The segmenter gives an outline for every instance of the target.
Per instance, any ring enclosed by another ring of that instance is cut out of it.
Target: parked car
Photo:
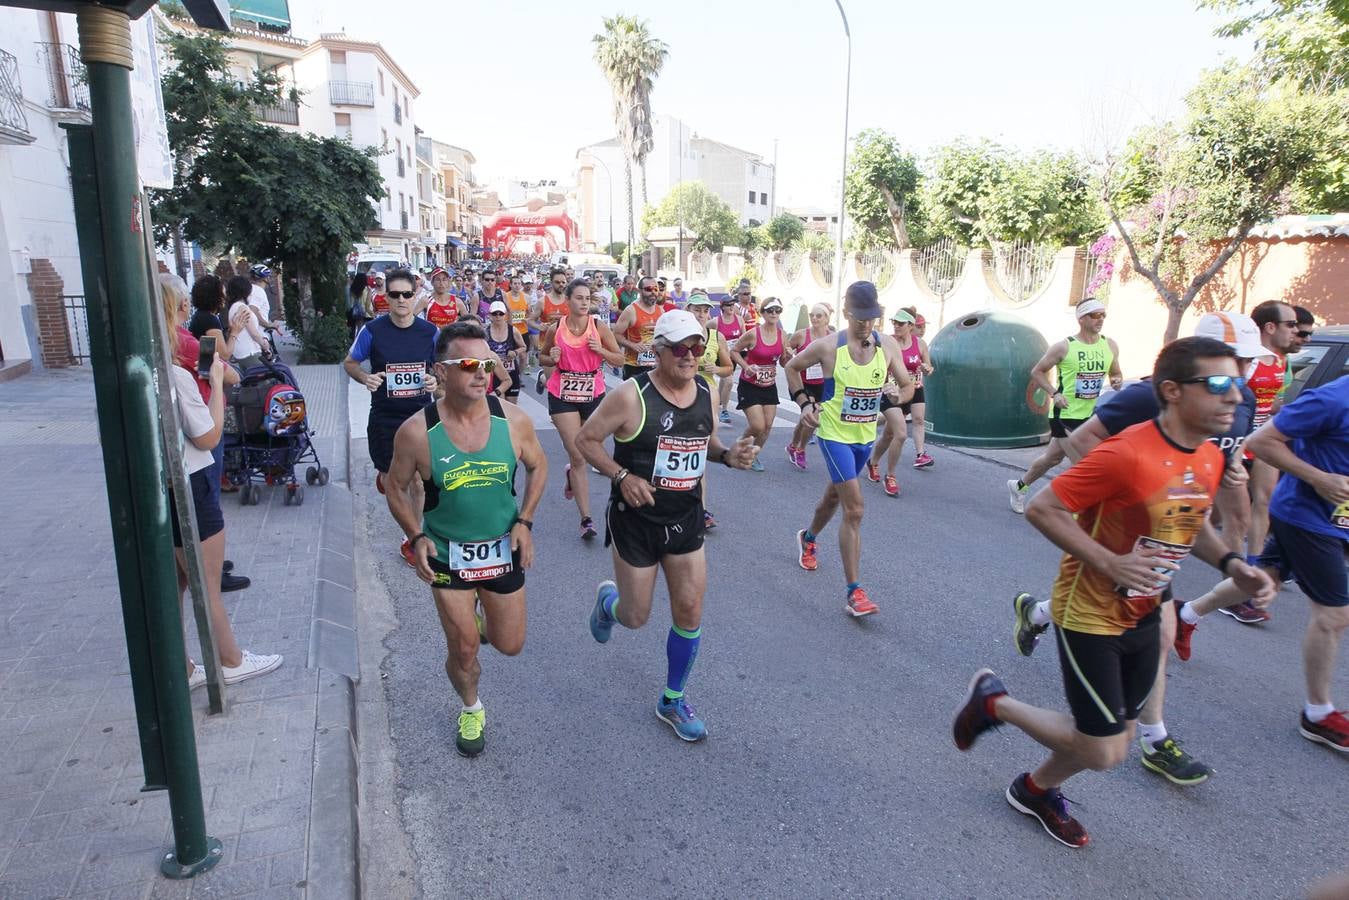
[[[1288,357],[1288,364],[1291,380],[1286,391],[1285,402],[1289,402],[1303,389],[1323,385],[1349,373],[1349,326],[1329,326],[1319,328],[1301,351]]]

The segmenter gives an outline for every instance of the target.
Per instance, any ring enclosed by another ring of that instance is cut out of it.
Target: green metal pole
[[[117,381],[116,407],[100,411],[100,422],[109,415],[121,416],[120,429],[101,430],[101,438],[121,438],[126,470],[122,479],[108,478],[108,492],[114,526],[128,526],[134,540],[119,546],[118,569],[138,570],[139,578],[120,578],[121,585],[138,583],[143,595],[143,624],[126,621],[129,652],[138,652],[147,641],[175,846],[161,857],[161,872],[173,878],[191,877],[219,862],[221,845],[206,834],[188,686],[179,593],[172,544],[157,393],[170,387],[155,383],[153,315],[159,315],[146,266],[133,116],[130,98],[130,73],[133,63],[129,16],[109,7],[85,6],[77,14],[82,56],[87,67],[105,278],[103,283],[112,340],[112,371],[104,376]],[[131,631],[143,626],[145,642],[133,638]]]

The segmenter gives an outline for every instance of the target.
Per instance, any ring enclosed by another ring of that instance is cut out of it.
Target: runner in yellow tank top
[[[841,502],[845,512],[838,536],[847,586],[847,613],[858,618],[879,611],[860,584],[860,526],[864,504],[858,479],[875,441],[881,394],[888,374],[898,386],[898,402],[906,402],[913,395],[914,383],[903,363],[902,351],[894,339],[874,330],[882,314],[875,285],[861,280],[847,287],[844,309],[847,327],[835,337],[815,340],[785,366],[790,395],[802,408],[802,419],[810,428],[818,425],[817,442],[823,451],[831,480],[808,528],[797,532],[798,565],[809,571],[817,570],[816,536],[828,523]],[[822,365],[825,373],[824,402],[816,402],[803,388],[802,373],[813,365]]]

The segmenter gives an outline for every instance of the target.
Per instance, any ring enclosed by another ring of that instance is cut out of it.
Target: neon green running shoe
[[[463,710],[458,719],[458,731],[456,739],[456,748],[460,755],[471,758],[480,754],[485,747],[485,711],[481,708],[475,711]]]

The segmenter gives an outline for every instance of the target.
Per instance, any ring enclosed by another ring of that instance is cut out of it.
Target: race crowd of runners
[[[581,277],[561,266],[539,274],[507,264],[472,273],[389,271],[379,276],[373,320],[356,322],[345,370],[372,393],[367,436],[377,484],[405,538],[398,552],[431,588],[447,645],[446,672],[461,701],[455,747],[467,757],[484,751],[487,719],[478,690],[482,644],[516,655],[525,644],[525,574],[534,561],[533,520],[544,498],[549,465],[529,414],[515,403],[523,389],[543,396],[566,453],[562,494],[576,505],[580,541],[602,538],[612,555],[612,576],[597,586],[588,629],[599,643],[647,623],[660,571],[670,596],[666,683],[656,699],[655,714],[686,742],[704,739],[708,730],[686,695],[699,647],[707,570],[703,536],[718,524],[710,509],[708,469],[720,466],[763,472],[762,450],[780,406],[779,375],[800,413],[785,451],[790,466],[808,469],[808,446],[824,475],[815,509],[801,507],[793,552],[801,570],[817,571],[820,538],[836,518],[845,614],[859,618],[879,613],[861,575],[864,478],[895,498],[903,446],[912,441],[915,470],[936,465],[925,444],[924,380],[934,373],[923,318],[910,308],[884,315],[874,284],[856,281],[845,290],[840,329],[826,303],[809,309],[809,326],[793,332],[782,323],[782,300],[756,297],[747,281],[718,299],[677,279]],[[1295,579],[1312,608],[1302,652],[1307,691],[1295,725],[1304,738],[1349,755],[1349,720],[1330,698],[1337,650],[1349,622],[1344,543],[1349,537],[1349,379],[1304,391],[1284,406],[1289,357],[1311,337],[1315,321],[1306,311],[1277,301],[1201,317],[1195,332],[1164,347],[1149,378],[1125,386],[1103,302],[1087,297],[1077,307],[1078,332],[1052,345],[1028,376],[1050,397],[1050,445],[1022,476],[1007,483],[1009,504],[1064,553],[1044,599],[1018,593],[1007,618],[1020,654],[1030,656],[1052,625],[1068,712],[1021,703],[991,669],[976,671],[952,725],[955,746],[969,751],[983,733],[1005,723],[1019,729],[1048,750],[1037,766],[1014,776],[1005,799],[1064,845],[1081,848],[1089,839],[1061,789],[1077,772],[1117,767],[1137,737],[1143,767],[1177,785],[1198,785],[1212,773],[1164,724],[1165,665],[1171,652],[1188,661],[1202,617],[1218,610],[1249,626],[1266,622],[1282,582]],[[1171,577],[1190,556],[1218,570],[1211,592],[1187,601],[1171,597]],[[603,510],[590,509],[589,477],[610,482]],[[745,418],[744,432],[722,438],[733,403]],[[1069,466],[1037,493],[1030,487],[1066,459]]]

